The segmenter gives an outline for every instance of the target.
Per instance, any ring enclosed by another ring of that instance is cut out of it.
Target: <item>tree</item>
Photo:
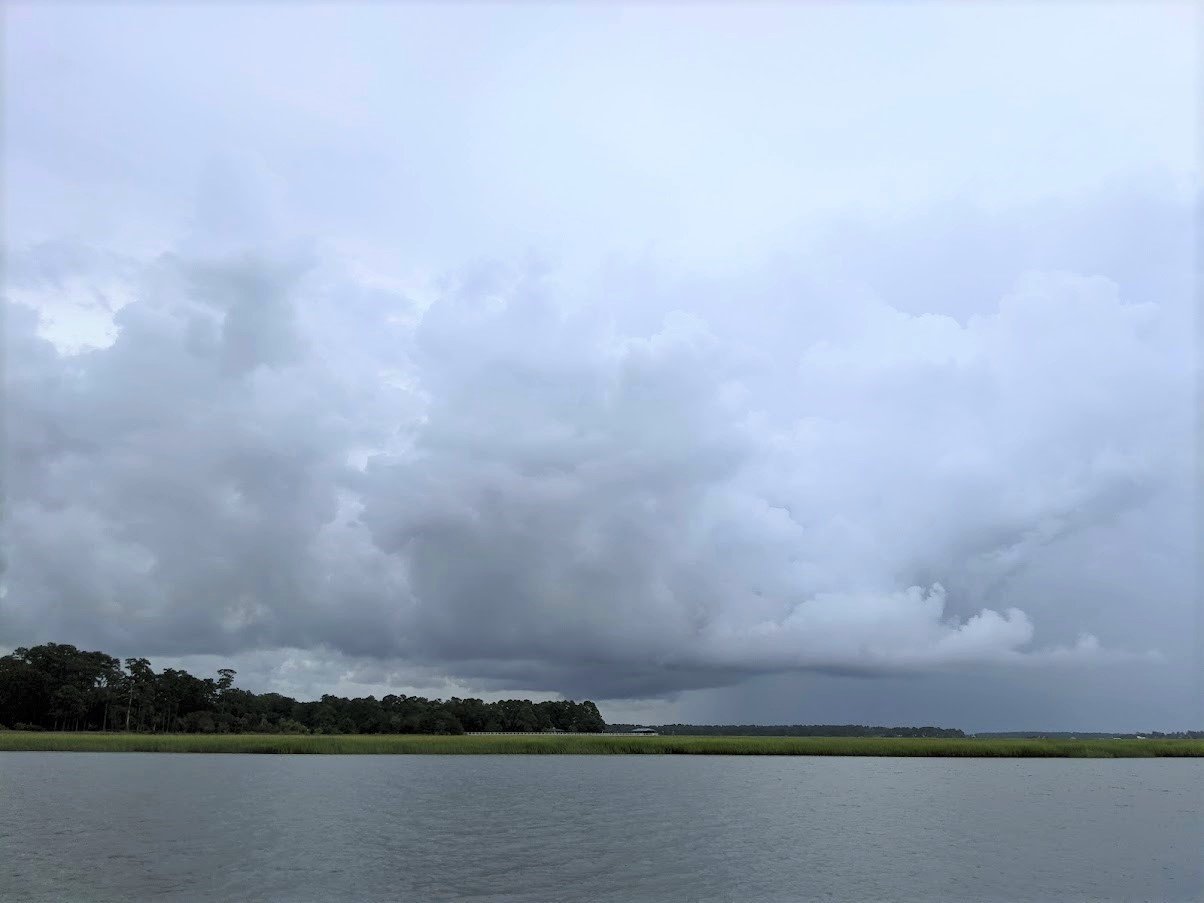
[[[126,658],[125,663],[128,675],[126,679],[127,687],[127,705],[125,723],[125,730],[129,731],[131,713],[136,700],[139,705],[138,729],[141,729],[145,706],[153,699],[155,674],[146,658]]]
[[[157,674],[147,659],[130,657],[122,661],[103,653],[83,651],[71,645],[51,643],[17,650],[0,657],[0,724],[25,724],[41,729],[211,732],[418,733],[458,734],[467,731],[540,731],[555,728],[567,731],[599,731],[606,727],[593,702],[505,700],[488,704],[479,699],[436,699],[390,694],[378,700],[372,696],[349,699],[326,694],[316,701],[302,702],[277,693],[256,694],[234,687],[235,670],[219,668],[216,678],[199,678],[181,669],[167,668]]]
[[[74,729],[78,729],[79,721],[87,712],[88,702],[86,697],[79,687],[72,684],[63,684],[53,692],[50,710],[50,714],[54,721],[54,729]]]

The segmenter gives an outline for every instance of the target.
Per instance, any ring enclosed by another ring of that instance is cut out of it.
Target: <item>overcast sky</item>
[[[326,692],[595,698],[610,721],[926,723],[977,729],[1178,729],[1203,727],[1197,612],[1195,231],[1200,220],[1195,6],[1148,4],[439,5],[6,4],[4,38],[5,548],[0,647],[60,641],[205,672],[230,664],[243,686],[311,697]]]

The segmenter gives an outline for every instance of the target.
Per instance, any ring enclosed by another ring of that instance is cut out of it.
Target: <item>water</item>
[[[255,900],[555,901],[1204,900],[1201,800],[1204,763],[1187,760],[997,760],[688,757],[358,756],[286,756],[6,753],[0,755],[0,901]]]

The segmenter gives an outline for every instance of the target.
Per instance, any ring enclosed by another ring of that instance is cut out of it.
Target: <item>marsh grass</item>
[[[150,752],[276,754],[619,754],[1011,757],[1130,758],[1204,756],[1204,740],[1100,740],[984,738],[874,738],[674,736],[638,737],[598,735],[557,735],[553,736],[305,735],[245,734],[238,735],[83,733],[46,733],[0,731],[0,751]]]

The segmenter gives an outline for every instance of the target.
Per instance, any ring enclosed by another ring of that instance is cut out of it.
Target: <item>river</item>
[[[7,901],[449,901],[967,901],[1204,900],[1201,800],[1204,763],[1197,760],[1062,760],[649,756],[300,756],[0,753],[0,900]]]

